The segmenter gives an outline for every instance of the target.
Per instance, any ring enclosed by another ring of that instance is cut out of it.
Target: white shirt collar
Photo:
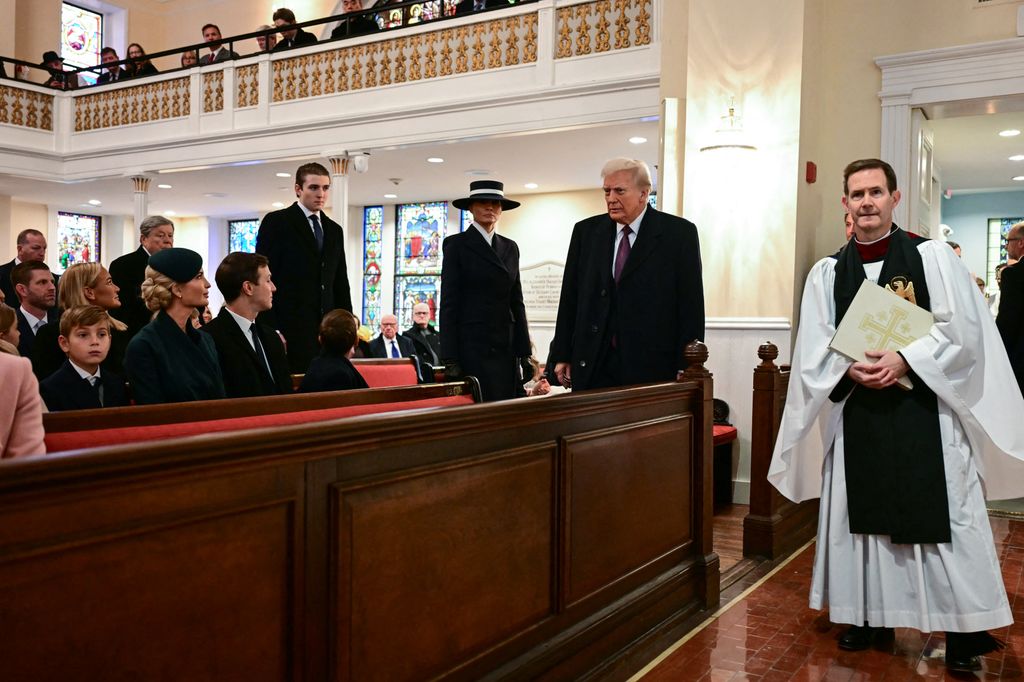
[[[83,379],[89,380],[93,377],[99,379],[101,375],[101,371],[100,367],[97,367],[95,374],[91,374],[86,370],[77,365],[75,362],[69,359],[69,363],[72,367],[79,375]]]
[[[245,334],[249,335],[252,324],[254,324],[255,320],[250,320],[238,314],[225,304],[225,308]]]
[[[35,334],[36,328],[39,323],[45,323],[46,321],[45,317],[43,318],[38,318],[33,315],[26,310],[23,305],[19,308],[29,324],[29,327],[33,330],[33,334]]]
[[[16,266],[22,262],[16,255],[13,262],[14,262],[15,267]]]
[[[297,204],[304,214],[307,220],[308,220],[311,215],[317,215],[318,219],[321,219],[320,211],[316,211],[316,212],[308,210],[301,202],[296,202]]]
[[[493,229],[489,234],[486,229],[481,226],[475,221],[473,221],[472,224],[479,232],[484,238],[488,245],[492,245],[492,241],[494,233],[495,233]]]
[[[151,257],[152,255],[144,246],[140,244],[140,246],[147,255]]]
[[[637,218],[632,221],[629,225],[634,234],[637,234],[642,223],[648,207],[649,206],[645,204],[644,208]],[[621,232],[624,224],[620,223],[617,227],[618,232]]]

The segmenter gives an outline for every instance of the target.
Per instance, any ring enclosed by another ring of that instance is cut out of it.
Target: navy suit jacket
[[[272,379],[243,332],[227,308],[223,307],[216,318],[204,326],[202,331],[214,339],[227,397],[248,397],[292,393],[292,384],[285,349],[276,332],[265,325],[257,323],[257,332],[273,375]]]
[[[21,310],[20,305],[15,307],[20,338],[18,348],[19,354],[23,357],[32,359],[36,336],[31,329],[27,320]],[[59,322],[60,316],[60,311],[56,308],[51,308],[47,313],[47,323]]]
[[[618,225],[605,213],[577,223],[572,234],[563,277],[555,332],[548,363],[571,362],[571,379],[574,390],[586,389],[595,384],[595,369],[609,349],[613,335],[621,359],[619,380],[623,385],[674,380],[678,371],[685,368],[684,349],[689,342],[704,339],[705,314],[698,234],[694,223],[649,207],[639,228],[636,239],[617,286],[612,275],[613,253]]]
[[[318,250],[310,223],[296,201],[290,207],[267,214],[261,223],[257,237],[256,252],[267,257],[277,290],[274,295],[272,309],[260,315],[260,321],[284,334],[291,373],[305,373],[312,358],[319,354],[318,332],[320,322],[324,314],[336,308],[353,309],[347,273],[342,228],[321,210],[320,220],[324,235],[322,252]]]
[[[67,359],[59,370],[39,383],[40,394],[48,409],[52,412],[67,410],[90,409],[125,406],[129,404],[123,378],[110,372],[100,370],[100,382],[103,389],[103,404],[101,405],[95,391],[88,380],[82,378]]]
[[[299,392],[304,393],[369,388],[365,381],[347,357],[324,351],[318,357],[314,358],[300,385]]]

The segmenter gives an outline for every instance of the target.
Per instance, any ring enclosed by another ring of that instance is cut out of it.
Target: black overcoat
[[[257,321],[257,333],[271,369],[272,377],[241,329],[226,307],[222,307],[217,317],[202,328],[214,340],[227,397],[250,397],[292,393],[292,383],[284,347],[276,331]]]

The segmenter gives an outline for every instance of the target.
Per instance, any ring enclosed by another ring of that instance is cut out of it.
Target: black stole
[[[844,406],[845,469],[850,533],[888,535],[895,544],[942,543],[951,541],[946,484],[936,395],[911,371],[907,374],[915,387],[910,392],[896,386],[880,390],[868,389],[855,384]],[[930,311],[930,302],[921,256],[917,249],[920,240],[895,227],[878,281],[880,286],[912,283],[918,306]],[[841,321],[866,275],[859,251],[852,240],[837,254],[835,287],[836,325]]]

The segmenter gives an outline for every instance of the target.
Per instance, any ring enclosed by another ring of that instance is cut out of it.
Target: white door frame
[[[918,183],[912,183],[912,109],[940,103],[995,98],[1024,94],[1024,37],[1000,41],[905,53],[876,58],[875,62],[882,72],[882,85],[879,95],[881,102],[881,143],[880,158],[892,164],[906,195],[895,210],[894,219],[898,225],[909,225],[909,206],[918,199]]]

